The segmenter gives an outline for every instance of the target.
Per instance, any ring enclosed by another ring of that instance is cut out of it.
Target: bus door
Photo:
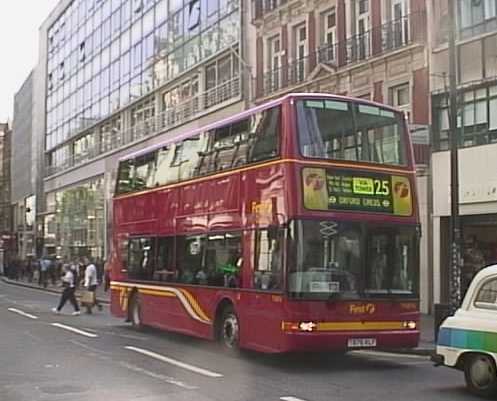
[[[254,292],[248,305],[247,314],[250,320],[250,342],[266,345],[273,348],[277,348],[279,341],[278,337],[281,331],[281,322],[283,307],[283,266],[284,244],[284,230],[279,228],[256,229],[252,234],[253,264],[252,285]]]

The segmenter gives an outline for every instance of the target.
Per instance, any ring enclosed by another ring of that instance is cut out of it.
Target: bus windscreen
[[[328,100],[313,99],[297,101],[298,133],[301,153],[304,157],[324,159],[333,159],[368,162],[392,165],[406,165],[407,161],[406,152],[406,132],[402,114],[388,109],[373,105],[339,100]]]
[[[356,299],[379,297],[413,298],[417,297],[418,288],[417,283],[418,234],[415,226],[385,225],[327,220],[294,220],[290,226],[289,235],[293,245],[290,249],[288,271],[288,291],[293,298],[314,299],[331,299],[335,298]]]

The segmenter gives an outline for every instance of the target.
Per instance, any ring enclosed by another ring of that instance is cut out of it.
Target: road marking
[[[305,401],[307,400],[303,400],[303,399],[291,396],[286,396],[284,397],[280,397],[280,400],[283,401]]]
[[[384,352],[372,351],[362,350],[364,351],[354,351],[353,354],[355,354],[367,356],[384,357],[403,358],[415,359],[426,360],[430,360],[430,356],[417,355],[409,354]]]
[[[168,363],[181,368],[209,377],[214,378],[218,378],[223,377],[223,375],[206,369],[201,368],[179,361],[175,359],[164,356],[151,351],[146,350],[141,348],[130,346],[125,346],[125,350],[126,349],[148,356],[163,362]]]
[[[119,361],[120,366],[124,367],[132,371],[143,374],[150,377],[175,385],[184,389],[193,390],[197,389],[198,387],[187,384],[181,381],[175,379],[171,377],[150,371],[124,361]]]
[[[87,332],[73,327],[58,323],[51,323],[52,326],[56,327],[69,331],[88,337],[93,338],[95,338],[99,336],[96,334]]]
[[[91,356],[100,360],[115,363],[113,362],[117,362],[121,366],[134,372],[143,374],[150,377],[166,382],[170,384],[175,385],[184,389],[193,390],[199,388],[188,384],[171,377],[156,373],[148,370],[135,365],[129,363],[125,361],[114,361],[112,357],[112,353],[107,351],[101,350],[80,342],[76,340],[70,340],[70,342],[89,351]]]
[[[141,341],[145,341],[150,340],[146,337],[142,336],[131,335],[125,334],[121,334],[117,332],[113,331],[103,331],[102,334],[113,335],[111,336],[116,336],[127,339]]]
[[[8,308],[8,310],[14,313],[16,313],[22,316],[32,319],[38,319],[38,317],[28,313],[22,311],[18,309],[12,308]]]

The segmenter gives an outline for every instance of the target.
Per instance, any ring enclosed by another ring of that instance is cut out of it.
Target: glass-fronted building
[[[37,121],[34,132],[43,132],[44,172],[44,199],[38,219],[38,228],[43,232],[45,253],[69,257],[87,254],[97,257],[106,257],[105,237],[111,229],[109,199],[112,194],[117,159],[127,153],[193,126],[201,125],[243,109],[243,88],[250,85],[243,80],[244,53],[242,29],[244,23],[241,0],[62,0],[41,27],[39,77],[43,77],[44,85],[37,88],[46,100],[40,110],[45,118]]]

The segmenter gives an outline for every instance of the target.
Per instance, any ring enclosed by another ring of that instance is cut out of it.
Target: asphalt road
[[[425,356],[386,354],[374,352],[355,352],[339,357],[327,354],[270,356],[245,352],[240,355],[225,354],[216,344],[173,334],[151,330],[136,332],[120,320],[110,317],[107,307],[91,315],[71,316],[72,308],[68,303],[61,315],[54,315],[50,310],[58,301],[58,295],[36,290],[13,286],[0,282],[0,401],[129,401],[266,401],[403,400],[468,400],[477,399],[465,391],[462,373],[444,368],[435,368]]]

